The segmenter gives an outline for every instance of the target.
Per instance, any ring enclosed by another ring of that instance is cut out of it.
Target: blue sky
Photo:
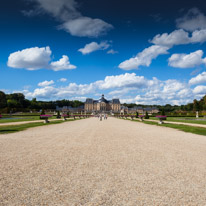
[[[104,93],[107,99],[120,98],[121,102],[131,102],[139,104],[185,104],[195,99],[199,99],[206,94],[206,55],[205,51],[206,39],[206,6],[203,0],[179,1],[174,0],[162,1],[143,0],[145,1],[125,0],[116,1],[112,0],[58,0],[21,0],[17,1],[9,0],[2,3],[0,10],[1,25],[0,40],[0,89],[7,93],[22,92],[29,99],[36,98],[40,100],[77,99],[84,101],[88,96],[97,99]]]

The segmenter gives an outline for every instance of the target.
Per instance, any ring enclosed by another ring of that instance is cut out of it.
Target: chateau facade
[[[112,112],[110,111],[115,112],[120,112],[121,108],[120,102],[119,99],[106,100],[104,97],[104,95],[102,95],[102,97],[98,100],[94,100],[90,98],[87,98],[85,104],[84,111],[87,112]]]

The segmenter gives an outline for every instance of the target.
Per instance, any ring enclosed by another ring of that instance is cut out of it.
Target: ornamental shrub
[[[136,118],[138,118],[139,114],[140,113],[136,112]]]
[[[144,118],[146,119],[149,119],[149,116],[147,110]]]
[[[45,115],[45,110],[43,108],[40,115]]]
[[[57,117],[58,119],[61,118],[60,112],[58,110],[57,112]]]

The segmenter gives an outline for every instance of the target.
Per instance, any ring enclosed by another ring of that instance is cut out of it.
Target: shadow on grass
[[[12,130],[0,130],[0,134],[10,133],[19,131],[14,129],[15,130],[10,129]]]

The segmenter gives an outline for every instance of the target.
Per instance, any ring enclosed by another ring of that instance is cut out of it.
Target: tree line
[[[43,109],[46,110],[56,110],[57,105],[58,106],[61,107],[66,106],[70,106],[74,108],[84,105],[84,103],[80,101],[76,100],[68,100],[62,99],[64,100],[50,101],[37,101],[35,97],[31,100],[26,99],[24,95],[25,94],[20,93],[6,94],[2,91],[0,91],[0,112],[3,113],[17,112],[21,112],[38,111]]]
[[[61,107],[66,106],[70,106],[74,108],[84,105],[84,102],[82,102],[78,100],[66,100],[66,99],[54,101],[37,101],[35,97],[31,100],[26,99],[24,95],[25,94],[19,93],[6,94],[2,91],[0,91],[0,113],[21,112],[38,111],[43,109],[46,110],[55,110],[57,106]],[[144,108],[147,107],[155,107],[159,109],[160,111],[164,110],[165,112],[186,111],[206,111],[206,94],[204,97],[199,100],[199,101],[195,99],[192,103],[189,103],[185,105],[172,105],[168,104],[164,105],[147,105],[133,104],[135,103],[129,104],[123,104],[123,105],[128,107],[129,108],[136,107],[134,106],[140,107],[140,106]]]

